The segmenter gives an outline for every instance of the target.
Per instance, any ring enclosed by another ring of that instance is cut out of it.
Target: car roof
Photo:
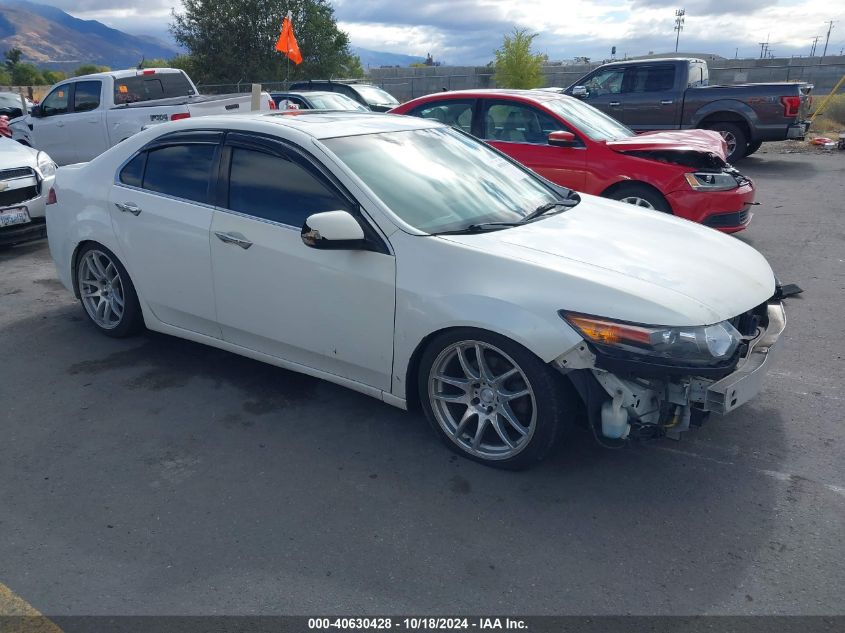
[[[325,139],[339,137],[441,127],[449,127],[438,122],[416,117],[356,111],[289,110],[260,113],[217,115],[184,119],[177,122],[163,124],[173,133],[180,129],[217,129],[262,132],[272,134],[282,127],[298,131],[317,139]]]
[[[434,100],[445,97],[450,98],[470,97],[473,98],[494,98],[498,97],[507,98],[514,98],[532,101],[536,103],[540,103],[572,99],[572,97],[556,92],[541,90],[496,89],[495,89],[472,89],[468,90],[452,91],[434,93],[412,100],[415,101]]]
[[[330,91],[314,90],[307,91],[286,91],[270,92],[271,96],[275,97],[290,96],[300,97],[305,99],[316,96],[322,96],[339,97],[347,99],[349,98],[342,94]]]
[[[699,62],[704,63],[704,60],[696,58],[682,57],[661,57],[663,58],[632,59],[610,62],[601,66],[602,67],[621,65],[628,65],[635,63],[639,65],[652,64],[657,64],[669,62]]]

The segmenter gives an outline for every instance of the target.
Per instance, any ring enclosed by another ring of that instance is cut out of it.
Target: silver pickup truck
[[[151,68],[113,71],[75,77],[54,85],[39,105],[34,107],[29,115],[13,120],[10,125],[14,139],[24,144],[46,152],[60,165],[88,161],[151,124],[184,118],[251,111],[251,95],[243,94],[206,96],[199,94],[195,85],[181,69]],[[275,109],[275,104],[269,94],[261,93],[260,110]]]

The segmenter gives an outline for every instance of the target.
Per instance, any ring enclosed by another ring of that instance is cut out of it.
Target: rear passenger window
[[[409,114],[423,118],[435,120],[460,129],[469,133],[471,132],[473,111],[473,101],[444,101],[426,105],[413,109]]]
[[[85,81],[75,83],[74,102],[74,112],[82,112],[94,110],[98,108],[100,104],[100,98],[102,83],[99,81]]]
[[[308,216],[319,212],[349,208],[349,204],[310,171],[292,161],[262,152],[235,147],[232,152],[229,186],[229,209],[249,215],[298,228],[303,225]]]
[[[143,188],[175,197],[208,204],[208,189],[217,145],[209,144],[185,144],[165,147],[151,150],[147,153],[146,164],[143,177]]]
[[[131,186],[138,187],[142,187],[144,166],[147,153],[140,153],[128,163],[124,167],[121,171],[119,179],[121,183]]]

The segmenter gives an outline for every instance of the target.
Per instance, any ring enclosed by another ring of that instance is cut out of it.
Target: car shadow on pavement
[[[746,158],[738,165],[738,169],[744,174],[753,178],[760,176],[776,176],[780,179],[787,180],[793,180],[806,178],[817,172],[817,167],[812,162],[805,160],[780,160],[775,158],[750,156]]]

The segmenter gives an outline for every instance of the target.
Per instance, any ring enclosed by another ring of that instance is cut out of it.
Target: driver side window
[[[41,113],[44,117],[62,114],[66,114],[68,111],[69,95],[70,85],[64,85],[56,88],[44,99],[41,105]]]
[[[624,69],[609,69],[595,75],[588,80],[585,85],[588,91],[588,98],[592,98],[609,94],[618,94],[622,92],[623,88],[623,82],[625,71]]]

